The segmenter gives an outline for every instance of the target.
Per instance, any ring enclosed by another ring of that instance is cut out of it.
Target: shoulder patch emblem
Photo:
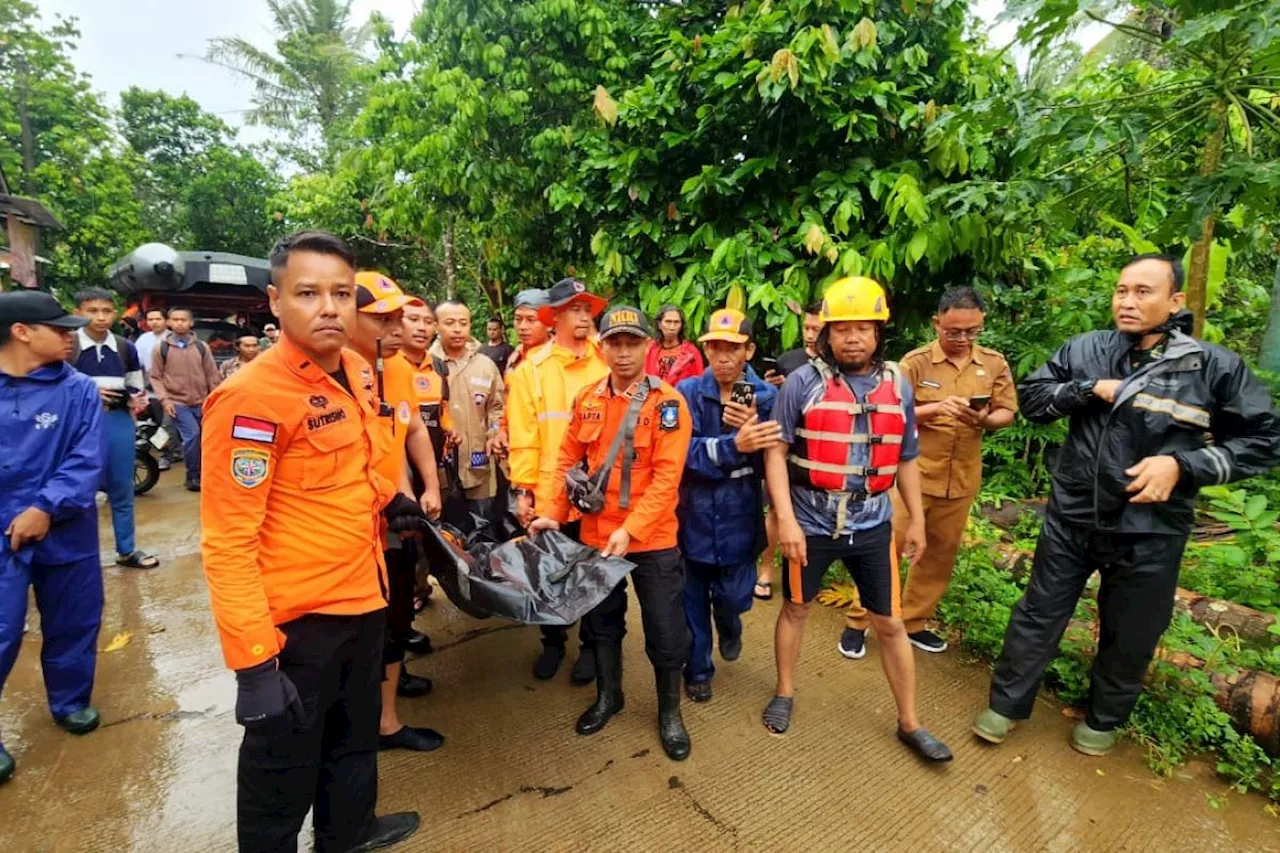
[[[252,441],[267,444],[274,444],[276,440],[278,425],[273,422],[263,419],[247,416],[237,415],[233,417],[232,434],[233,439]]]
[[[255,488],[264,482],[269,472],[269,466],[270,454],[264,450],[249,448],[237,448],[232,451],[231,458],[231,472],[233,480],[239,485],[247,489]]]
[[[679,402],[674,400],[669,400],[659,405],[659,422],[660,426],[663,431],[672,431],[676,429],[679,423]]]
[[[411,410],[407,401],[401,401],[397,408],[397,418],[401,424],[407,425],[410,421],[411,417]]]

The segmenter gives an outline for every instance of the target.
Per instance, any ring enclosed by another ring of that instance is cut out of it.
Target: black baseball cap
[[[622,305],[611,308],[605,312],[601,320],[599,336],[601,340],[617,334],[631,334],[638,337],[647,338],[652,336],[652,331],[648,319],[639,309],[629,306]]]
[[[565,278],[553,285],[547,292],[547,301],[538,308],[539,320],[546,326],[555,326],[555,311],[578,299],[590,304],[592,316],[598,316],[608,303],[605,299],[588,291],[585,283],[575,278]]]
[[[28,325],[44,325],[62,329],[80,329],[89,323],[87,318],[69,314],[53,296],[45,292],[28,290],[0,293],[0,326],[7,327],[15,323],[22,323]]]

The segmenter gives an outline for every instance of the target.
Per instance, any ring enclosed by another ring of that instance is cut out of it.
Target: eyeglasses
[[[977,339],[985,332],[983,327],[959,330],[953,329],[945,329],[941,330],[942,336],[949,340],[955,341],[968,340],[972,341]]]

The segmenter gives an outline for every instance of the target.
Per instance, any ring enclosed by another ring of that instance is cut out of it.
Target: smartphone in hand
[[[748,382],[740,380],[734,383],[731,392],[731,401],[749,407],[753,405],[755,401],[755,396],[754,387]]]
[[[969,407],[975,411],[980,410],[988,406],[991,400],[991,395],[977,395],[979,396],[974,396],[969,399]]]

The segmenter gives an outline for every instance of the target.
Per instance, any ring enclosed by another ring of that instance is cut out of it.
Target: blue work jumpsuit
[[[104,606],[95,497],[103,478],[104,411],[94,381],[60,361],[16,378],[0,371],[0,530],[5,530],[20,513],[33,506],[50,514],[51,526],[45,539],[12,550],[8,534],[0,544],[0,693],[20,651],[30,587],[34,587],[43,638],[41,660],[50,710],[59,719],[88,706],[94,680],[97,638]]]
[[[688,404],[694,426],[681,486],[678,510],[680,548],[686,559],[685,617],[693,637],[684,679],[690,684],[711,680],[715,670],[712,661],[712,616],[722,641],[742,636],[741,614],[751,609],[757,559],[766,546],[762,496],[762,463],[758,454],[740,454],[733,443],[737,431],[724,424],[719,385],[709,367],[701,376],[684,379],[676,386]],[[754,387],[759,420],[770,419],[777,389],[762,380],[748,365],[745,378]]]

